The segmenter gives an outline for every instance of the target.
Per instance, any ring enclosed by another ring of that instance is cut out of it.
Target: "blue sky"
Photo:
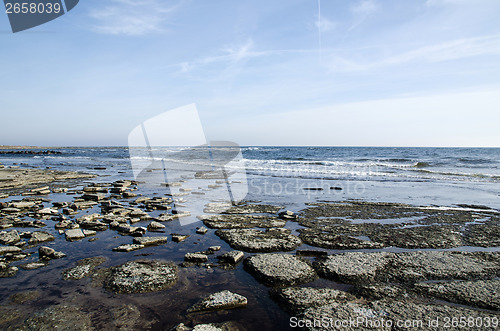
[[[389,0],[294,0],[272,1],[248,0],[229,1],[161,0],[82,0],[71,12],[51,22],[27,31],[11,34],[6,14],[0,14],[0,60],[2,64],[0,83],[0,104],[2,122],[0,144],[57,145],[126,145],[129,132],[140,123],[165,111],[195,102],[208,139],[233,141],[241,145],[421,146],[500,146],[500,0],[429,0],[411,1]],[[176,123],[165,123],[165,130]]]

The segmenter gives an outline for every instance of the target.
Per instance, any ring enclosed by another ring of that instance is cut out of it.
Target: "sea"
[[[226,166],[227,170],[247,175],[248,193],[245,199],[270,201],[281,200],[286,196],[288,201],[327,200],[359,199],[369,201],[398,202],[420,205],[432,205],[449,206],[457,204],[475,204],[500,209],[500,148],[412,148],[390,147],[295,147],[247,146],[238,148],[240,153]],[[106,181],[121,179],[134,179],[134,163],[170,157],[181,150],[157,147],[161,155],[156,154],[152,157],[150,149],[119,147],[86,147],[82,148],[59,148],[54,150],[62,154],[52,155],[0,155],[0,162],[7,166],[14,165],[60,170],[79,171],[98,174]],[[310,185],[324,189],[307,190]]]

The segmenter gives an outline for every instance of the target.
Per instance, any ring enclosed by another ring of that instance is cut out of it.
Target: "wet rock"
[[[208,231],[208,229],[204,227],[201,227],[197,229],[196,232],[196,233],[200,234],[204,234],[203,235],[207,233]]]
[[[78,307],[59,305],[57,306],[50,307],[40,312],[35,313],[33,317],[28,318],[20,328],[20,330],[36,330],[41,331],[64,330],[85,331],[92,330],[91,318],[89,314],[82,312]]]
[[[39,258],[42,259],[48,260],[53,259],[58,259],[66,256],[64,253],[55,251],[54,249],[49,247],[48,247],[43,246],[39,247]]]
[[[299,258],[291,255],[281,254],[262,254],[247,258],[245,261],[245,267],[259,280],[267,285],[290,286],[309,282],[317,278],[316,274],[309,264]]]
[[[297,216],[294,212],[290,211],[283,211],[285,212],[280,212],[279,215],[280,218],[288,220],[291,219],[296,219],[297,217]]]
[[[82,231],[85,236],[85,237],[92,236],[96,235],[97,233],[97,232],[93,230],[89,230],[86,229],[82,230]]]
[[[500,247],[500,226],[490,223],[484,224],[476,224],[470,225],[466,228],[465,235],[465,239],[471,246],[490,247]]]
[[[13,208],[22,209],[29,209],[37,205],[35,202],[31,201],[14,201],[10,203],[9,202],[9,207]]]
[[[163,214],[156,218],[157,221],[160,222],[165,222],[177,220],[178,218],[190,216],[191,215],[190,212],[179,212],[175,214]]]
[[[206,254],[196,253],[188,253],[184,255],[184,260],[190,262],[204,262],[208,261],[208,257]]]
[[[124,244],[112,249],[113,251],[120,252],[128,252],[138,250],[143,248],[147,246],[140,244]]]
[[[65,280],[79,280],[84,278],[90,275],[96,267],[105,262],[107,258],[101,257],[93,257],[89,258],[86,258],[78,261],[75,267],[64,270],[61,277]]]
[[[406,228],[397,228],[393,229],[385,228],[371,236],[374,241],[381,242],[388,246],[392,246],[404,248],[451,248],[461,246],[461,238],[459,226],[443,226],[435,225],[433,226],[421,226]]]
[[[208,250],[213,252],[218,251],[221,249],[221,246],[210,246],[208,249]]]
[[[165,225],[162,224],[158,222],[154,221],[150,223],[147,228],[150,231],[156,231],[161,230],[165,228]]]
[[[244,258],[244,253],[240,251],[231,251],[218,256],[218,258],[219,260],[225,262],[233,264],[235,264],[237,263]]]
[[[173,285],[177,279],[177,267],[172,263],[167,263],[155,260],[136,260],[111,268],[109,273],[104,282],[105,288],[116,293],[140,293],[158,291],[163,290]]]
[[[139,238],[134,238],[133,242],[136,244],[138,244],[146,246],[151,246],[165,244],[167,241],[167,237],[137,237]]]
[[[28,290],[30,291],[25,291],[16,293],[10,296],[10,301],[15,304],[23,304],[23,303],[35,300],[40,297],[40,292],[36,290]]]
[[[334,289],[326,288],[296,287],[289,287],[282,289],[276,289],[271,292],[272,297],[285,307],[287,311],[293,314],[297,314],[311,307],[320,307],[335,302],[345,302],[357,299],[352,294]]]
[[[260,204],[241,204],[243,205],[232,206],[228,209],[221,211],[226,214],[251,214],[260,213],[275,214],[279,212],[279,211],[285,207],[279,206]]]
[[[15,276],[19,268],[11,266],[4,262],[1,262],[0,260],[0,278],[4,278],[13,277]]]
[[[44,242],[52,241],[55,239],[54,236],[49,233],[42,231],[34,231],[31,236],[31,237],[28,242],[28,244],[33,245],[31,244],[36,244]]]
[[[188,235],[174,234],[170,235],[172,236],[172,240],[175,242],[181,242],[185,240],[190,236]]]
[[[67,241],[74,241],[79,240],[85,238],[85,235],[81,229],[71,229],[65,231],[65,237]]]
[[[493,280],[463,281],[432,283],[420,283],[415,285],[416,290],[423,294],[428,295],[449,301],[482,308],[494,310],[500,310],[500,279],[495,279]]]
[[[21,252],[21,249],[19,247],[11,246],[0,246],[0,256],[2,256],[9,253],[17,253]]]
[[[18,230],[12,230],[7,232],[5,231],[1,231],[0,234],[0,244],[5,245],[12,245],[20,241],[22,239],[17,231]]]
[[[214,293],[207,296],[198,302],[187,310],[188,313],[200,311],[204,311],[221,310],[239,308],[247,306],[247,298],[241,295],[225,290],[220,292]]]
[[[277,228],[286,226],[286,221],[277,219],[276,217],[272,217],[261,215],[241,215],[223,214],[221,215],[202,215],[198,217],[204,224],[210,228],[217,229],[225,229],[248,228],[253,228],[257,227],[264,228]]]
[[[394,253],[381,252],[371,253],[352,252],[329,256],[318,261],[314,265],[319,274],[328,279],[337,280],[348,283],[361,283],[388,282],[392,281],[410,283],[422,280],[463,279],[493,278],[500,274],[498,266],[498,257],[500,253],[496,252],[485,253],[481,252],[474,253],[462,252],[420,251],[416,252]]]
[[[289,230],[275,229],[269,229],[265,232],[254,229],[232,229],[228,230],[217,230],[215,234],[225,241],[233,248],[239,250],[250,252],[265,252],[288,251],[295,249],[302,244],[299,238],[291,234]]]
[[[379,242],[375,242],[373,241],[360,239],[352,236],[346,235],[340,235],[322,232],[321,230],[311,229],[304,228],[306,229],[299,229],[300,233],[299,238],[305,243],[312,246],[325,248],[332,249],[377,249],[385,247],[385,245]]]

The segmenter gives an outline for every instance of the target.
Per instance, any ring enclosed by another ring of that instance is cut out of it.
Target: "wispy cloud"
[[[143,0],[139,1],[129,0],[112,0],[112,4],[104,7],[93,9],[88,15],[96,22],[91,27],[93,31],[104,34],[121,35],[144,35],[150,33],[164,31],[169,15],[180,5],[168,6],[163,2],[159,0]]]
[[[421,47],[381,59],[370,59],[355,61],[351,59],[353,57],[333,55],[329,67],[334,71],[343,72],[366,71],[379,68],[408,64],[409,63],[434,63],[486,55],[500,55],[500,35],[459,39],[429,46]]]

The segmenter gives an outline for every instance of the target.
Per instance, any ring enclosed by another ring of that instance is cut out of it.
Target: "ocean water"
[[[339,147],[241,147],[241,156],[227,165],[227,169],[246,174],[249,186],[249,193],[247,198],[261,200],[279,200],[285,196],[290,200],[304,201],[308,199],[338,200],[343,199],[359,199],[371,201],[398,202],[426,205],[480,204],[500,209],[500,148],[445,148]],[[20,164],[25,167],[36,167],[89,172],[105,176],[107,181],[125,178],[135,178],[131,162],[147,162],[151,160],[151,151],[144,149],[135,149],[129,153],[129,149],[125,147],[90,147],[88,148],[66,148],[56,149],[62,154],[54,155],[0,155],[0,162],[6,165]],[[168,158],[175,154],[176,150],[171,148],[155,148],[154,153]],[[302,189],[311,186],[324,188],[323,190],[309,191]],[[183,163],[190,163],[188,157]]]

